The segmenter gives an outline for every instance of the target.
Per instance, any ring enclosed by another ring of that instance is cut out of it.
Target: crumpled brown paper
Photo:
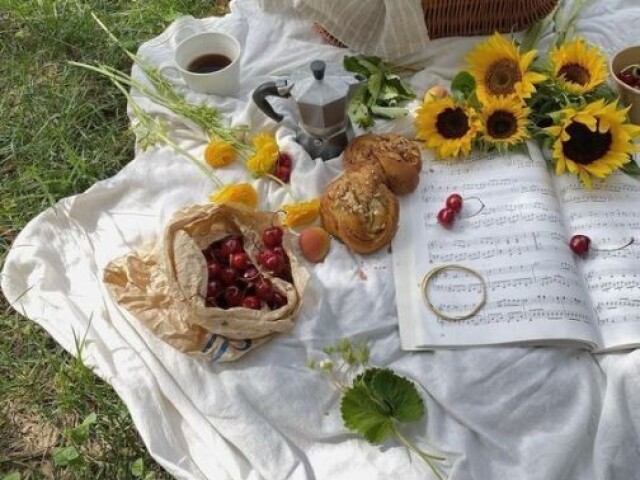
[[[288,331],[294,326],[294,317],[300,306],[303,293],[309,278],[308,272],[300,266],[292,251],[291,234],[285,231],[282,245],[290,260],[293,284],[262,272],[287,299],[287,304],[279,309],[258,311],[244,308],[221,309],[205,306],[205,299],[208,281],[207,264],[202,251],[213,242],[232,234],[239,234],[245,236],[245,247],[251,258],[251,245],[261,238],[261,232],[272,224],[275,215],[270,212],[255,212],[224,205],[209,204],[189,206],[176,213],[165,228],[164,235],[151,250],[133,252],[110,262],[105,269],[104,280],[108,290],[117,303],[129,310],[135,317],[161,339],[184,353],[220,362],[233,361],[270,339],[274,334]]]

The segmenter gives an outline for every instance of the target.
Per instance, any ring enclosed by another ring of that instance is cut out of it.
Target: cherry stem
[[[466,219],[474,217],[478,215],[482,212],[485,207],[485,205],[479,197],[468,197],[463,199],[466,202],[470,200],[476,200],[480,203],[480,207],[476,212],[471,215],[461,216],[458,218],[462,219]]]
[[[296,203],[299,201],[295,194],[293,192],[289,184],[286,183],[274,175],[270,173],[265,173],[264,176],[274,181],[284,188],[287,192],[287,193],[294,203]]]
[[[592,246],[591,247],[592,250],[605,252],[610,251],[617,251],[622,250],[632,245],[635,241],[634,237],[631,237],[629,241],[625,244],[620,246],[605,248],[600,248]]]
[[[621,70],[621,73],[627,73],[628,70],[634,78],[640,78],[640,64],[631,64]]]

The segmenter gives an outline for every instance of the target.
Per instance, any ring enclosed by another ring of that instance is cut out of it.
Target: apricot
[[[299,244],[303,257],[307,260],[313,263],[318,263],[323,261],[329,251],[331,238],[327,231],[321,227],[311,227],[302,231],[299,236]]]
[[[423,99],[423,103],[429,103],[436,100],[444,98],[449,96],[449,92],[441,85],[437,85],[432,87],[426,91]]]

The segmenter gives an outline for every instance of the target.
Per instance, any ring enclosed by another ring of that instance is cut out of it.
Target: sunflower
[[[539,73],[528,71],[536,55],[536,51],[532,50],[522,55],[515,44],[499,33],[495,34],[479,45],[468,55],[469,70],[475,79],[477,86],[476,92],[480,101],[484,103],[491,97],[507,95],[516,95],[522,98],[529,98],[535,91],[535,84],[543,81],[547,78]]]
[[[570,108],[561,111],[562,120],[560,124],[544,129],[554,137],[553,156],[556,163],[556,174],[561,175],[565,170],[578,175],[583,184],[589,189],[592,185],[591,176],[602,179],[630,161],[630,155],[638,150],[631,139],[640,135],[640,127],[625,122],[628,109],[619,109],[616,102],[605,104],[603,99],[586,105],[581,111]]]
[[[606,81],[607,74],[606,59],[602,52],[596,46],[590,46],[582,39],[577,39],[553,49],[550,53],[553,74],[558,83],[571,93],[578,94],[587,93]]]
[[[527,119],[529,111],[521,99],[514,95],[509,97],[498,97],[487,101],[483,108],[481,116],[481,125],[480,129],[485,142],[498,147],[507,147],[516,145],[522,142],[528,138],[527,131]]]
[[[468,155],[472,146],[472,142],[478,132],[478,124],[475,111],[469,107],[458,105],[452,97],[445,97],[428,103],[424,103],[418,108],[415,123],[418,139],[424,141],[427,146],[436,150],[436,154],[438,158],[455,157],[461,154]]]

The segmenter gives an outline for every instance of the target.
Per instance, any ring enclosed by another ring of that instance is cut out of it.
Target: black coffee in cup
[[[214,72],[223,69],[231,64],[231,59],[224,55],[220,54],[206,54],[198,57],[191,61],[187,66],[187,70],[193,73],[197,73],[201,74]]]

